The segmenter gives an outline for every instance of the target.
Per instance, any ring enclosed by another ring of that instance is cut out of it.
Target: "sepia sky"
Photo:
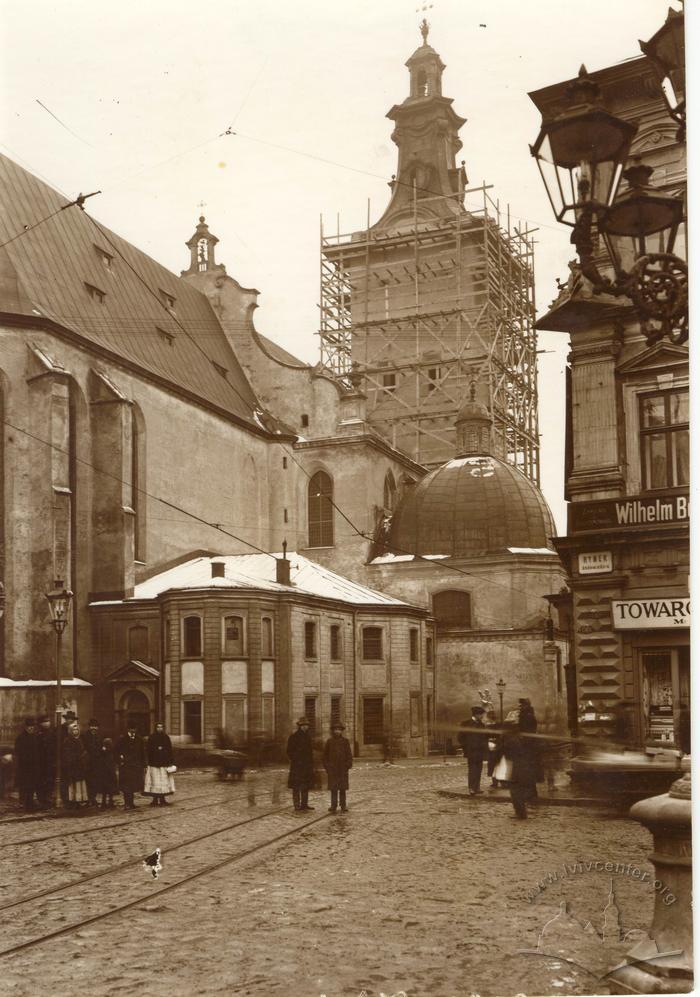
[[[545,310],[555,294],[555,276],[564,276],[572,254],[567,230],[555,224],[528,145],[538,133],[539,118],[526,92],[575,75],[582,61],[591,71],[640,54],[636,39],[650,37],[665,20],[668,0],[589,0],[584,4],[554,0],[435,0],[430,7],[415,0],[297,0],[210,0],[205,5],[177,0],[122,0],[117,4],[79,0],[0,0],[0,150],[71,197],[100,188],[104,192],[88,203],[96,218],[178,273],[190,263],[183,243],[192,235],[202,200],[210,228],[219,238],[218,259],[241,284],[260,290],[256,327],[305,360],[318,360],[319,215],[334,229],[338,212],[342,232],[365,226],[368,197],[375,222],[390,196],[386,183],[397,166],[387,111],[409,93],[406,60],[421,42],[417,26],[424,15],[431,24],[430,42],[446,64],[442,91],[467,120],[461,134],[470,186],[486,181],[515,218],[537,227],[536,272],[538,312]],[[567,348],[564,335],[541,333],[540,360],[540,420],[543,460],[543,488],[562,534],[566,527],[563,496],[564,367]]]

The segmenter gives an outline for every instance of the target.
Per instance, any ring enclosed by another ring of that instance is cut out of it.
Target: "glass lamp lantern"
[[[609,113],[601,104],[599,86],[588,74],[585,66],[581,66],[578,78],[568,85],[566,92],[567,107],[558,115],[543,123],[539,135],[530,150],[537,163],[555,216],[558,221],[574,228],[582,206],[608,207],[614,202],[624,165],[638,127]]]
[[[68,623],[70,604],[73,594],[71,591],[66,589],[63,580],[55,580],[53,590],[46,594],[51,616],[51,622],[57,633],[62,634]]]
[[[678,230],[684,219],[684,204],[680,198],[663,194],[649,184],[653,171],[652,167],[639,163],[633,165],[624,172],[624,178],[629,186],[598,219],[598,226],[618,276],[624,272],[623,259],[637,261],[651,253],[672,255]]]

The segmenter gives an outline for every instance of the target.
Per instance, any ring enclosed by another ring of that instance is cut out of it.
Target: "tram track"
[[[0,951],[0,959],[33,948],[82,929],[117,914],[136,908],[140,905],[158,898],[193,881],[212,874],[231,864],[249,857],[284,840],[303,833],[318,824],[329,819],[330,815],[326,812],[298,823],[298,818],[285,806],[198,836],[167,848],[164,852],[164,857],[179,849],[184,848],[246,825],[250,825],[269,818],[279,818],[284,816],[286,825],[291,819],[296,825],[227,855],[215,862],[207,864],[183,877],[147,892],[139,889],[138,896],[88,915],[78,920],[30,938],[24,938]],[[74,891],[105,876],[118,874],[142,865],[144,860],[140,857],[67,883],[49,890],[42,891],[1,906],[0,910],[15,909],[36,900],[45,899],[68,890]],[[94,902],[94,898],[72,896],[70,901],[88,905]],[[112,891],[121,889],[124,893],[134,887],[132,880],[124,886],[114,885]],[[39,915],[49,919],[56,912],[45,909]],[[22,932],[22,925],[14,918],[11,927]],[[9,925],[3,929],[3,935],[7,937]],[[194,856],[185,856],[186,861],[194,860]]]

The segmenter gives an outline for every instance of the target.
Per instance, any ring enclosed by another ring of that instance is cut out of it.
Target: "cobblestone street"
[[[624,863],[651,873],[649,836],[636,822],[580,807],[539,806],[526,823],[513,820],[510,806],[483,796],[474,801],[440,796],[438,791],[462,789],[467,773],[463,762],[435,760],[385,766],[359,762],[351,775],[350,813],[327,815],[327,793],[312,793],[313,814],[301,816],[273,801],[283,773],[269,771],[238,784],[219,785],[209,773],[179,774],[175,806],[149,814],[144,801],[128,822],[122,809],[78,818],[23,820],[2,825],[3,865],[0,887],[3,950],[130,902],[131,908],[2,958],[3,993],[24,997],[50,989],[58,997],[85,991],[96,997],[133,993],[156,997],[277,994],[289,997],[378,997],[404,991],[408,997],[605,993],[604,984],[580,965],[519,951],[536,948],[541,929],[568,900],[573,916],[600,932],[612,878],[623,931],[650,926],[654,898],[650,883],[602,869],[605,862]],[[279,841],[160,895],[159,891],[195,872],[275,838]],[[109,875],[10,907],[14,902],[109,868]],[[154,880],[139,861],[159,846],[162,850],[163,872]],[[582,871],[561,882],[547,882],[565,863],[583,862]],[[198,842],[191,840],[234,823],[240,825]],[[101,832],[62,835],[101,825]]]

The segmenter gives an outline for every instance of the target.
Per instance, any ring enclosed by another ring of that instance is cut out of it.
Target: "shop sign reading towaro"
[[[613,625],[616,630],[631,629],[689,628],[690,624],[690,598],[660,598],[656,599],[622,600],[612,602],[613,618]]]

